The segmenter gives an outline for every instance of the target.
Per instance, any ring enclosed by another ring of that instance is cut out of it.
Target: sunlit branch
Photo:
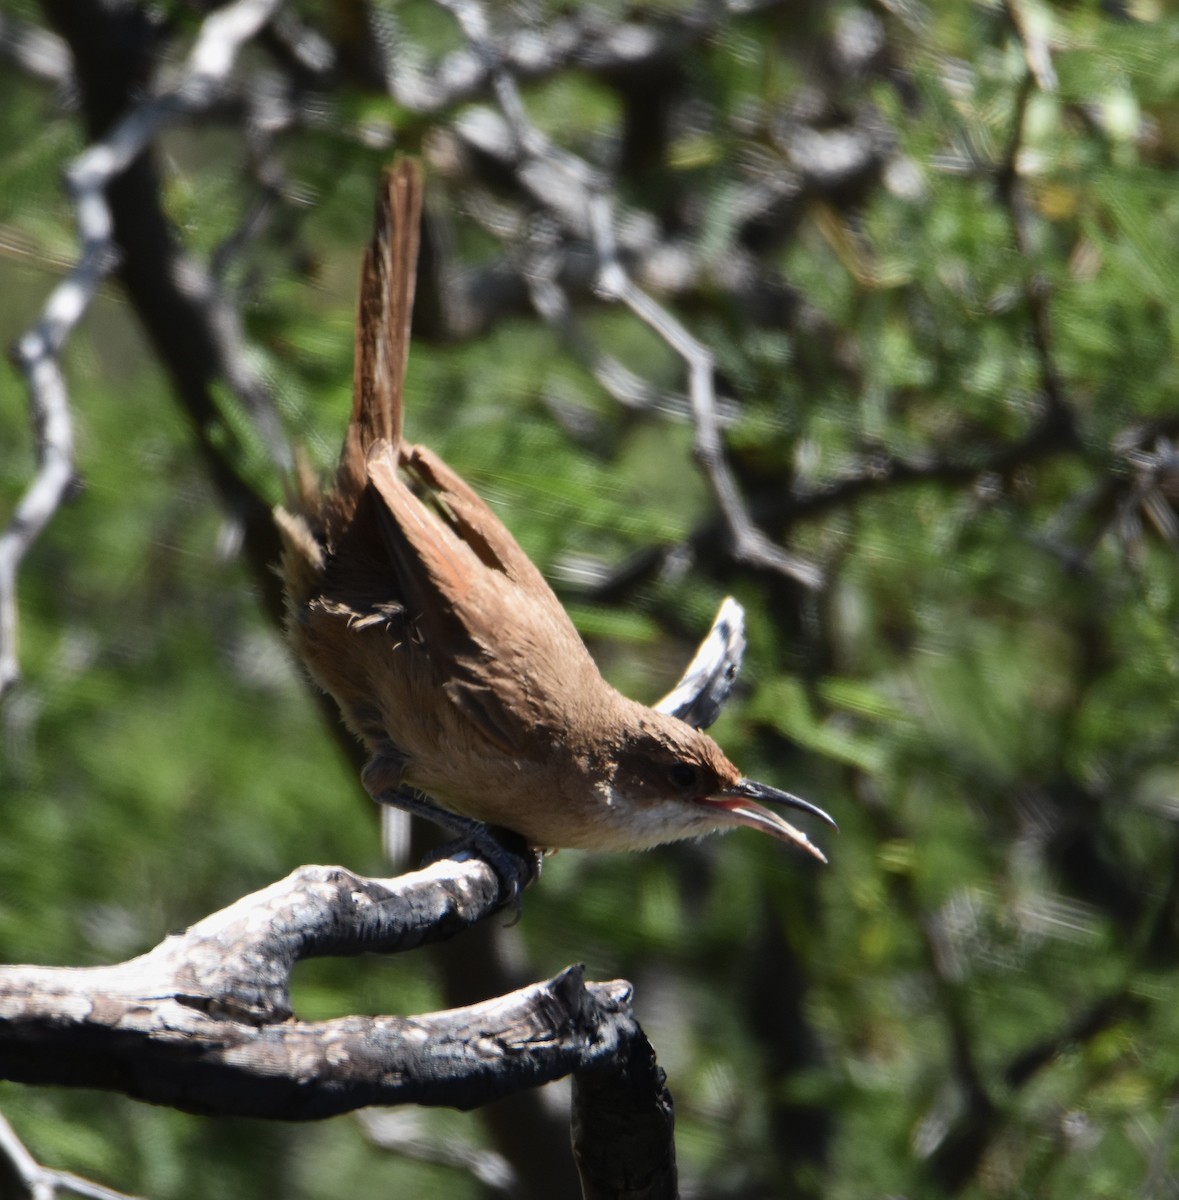
[[[604,175],[578,156],[556,145],[529,119],[515,79],[495,45],[487,13],[478,0],[438,0],[454,15],[469,43],[487,67],[495,97],[512,133],[519,159],[516,170],[557,214],[563,224],[589,238],[597,258],[597,290],[603,298],[624,304],[684,361],[689,376],[689,396],[695,434],[695,452],[723,515],[736,559],[751,565],[779,572],[813,589],[822,585],[822,574],[816,565],[775,545],[752,521],[730,470],[719,431],[712,350],[691,335],[673,315],[633,281],[619,259],[614,232],[614,207]],[[549,305],[559,316],[559,306],[549,296]]]
[[[118,266],[120,257],[106,188],[138,157],[164,126],[179,116],[199,111],[214,100],[243,44],[257,34],[276,9],[280,0],[237,0],[206,17],[177,85],[137,105],[101,140],[88,147],[67,169],[66,180],[78,227],[81,251],[74,268],[50,295],[34,328],[18,340],[10,355],[25,377],[37,439],[38,469],[0,538],[0,695],[19,677],[16,584],[19,564],[62,503],[74,473],[72,424],[68,393],[58,359],[66,340],[87,310],[103,280]],[[209,318],[227,344],[237,346],[237,319],[209,292]],[[273,447],[286,447],[273,415],[258,405],[251,410],[263,427],[272,426],[268,440]],[[247,397],[255,393],[246,378],[238,378],[236,391]],[[201,279],[194,277],[191,284],[199,292]],[[227,357],[242,363],[239,352]]]

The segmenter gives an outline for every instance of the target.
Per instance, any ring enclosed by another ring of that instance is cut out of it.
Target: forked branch
[[[656,1180],[651,1196],[675,1196],[671,1105],[652,1051],[629,1008],[630,986],[624,982],[586,983],[582,966],[572,966],[551,979],[469,1007],[417,1016],[354,1016],[308,1023],[291,1015],[290,972],[302,958],[407,950],[460,932],[500,908],[500,882],[481,860],[456,856],[395,879],[369,879],[337,867],[309,866],[171,936],[138,958],[109,967],[0,966],[0,1077],[26,1083],[95,1087],[194,1112],[291,1120],[318,1119],[366,1106],[414,1103],[467,1109],[572,1074],[577,1081],[574,1149],[587,1174],[587,1196],[623,1195],[606,1189],[610,1178]],[[632,1131],[625,1147],[608,1144],[623,1108]],[[522,857],[521,874],[532,876],[532,858]]]

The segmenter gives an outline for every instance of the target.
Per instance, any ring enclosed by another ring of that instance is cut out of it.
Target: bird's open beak
[[[776,813],[765,808],[759,801],[765,801],[798,809],[817,817],[837,829],[836,822],[822,809],[794,795],[743,777],[733,788],[719,794],[702,798],[702,802],[713,808],[724,810],[734,823],[760,830],[778,839],[793,843],[826,864],[827,858],[804,834]]]

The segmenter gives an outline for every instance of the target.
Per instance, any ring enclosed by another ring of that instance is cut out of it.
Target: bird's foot
[[[500,905],[512,904],[519,918],[522,892],[540,875],[541,854],[528,847],[523,838],[511,831],[456,814],[439,806],[420,793],[403,786],[376,791],[372,797],[379,803],[398,808],[425,819],[447,831],[454,839],[427,855],[423,865],[465,853],[486,862],[497,879]]]
[[[470,827],[453,840],[429,855],[427,862],[465,854],[479,858],[489,866],[496,877],[499,888],[499,901],[501,905],[511,905],[514,911],[513,925],[519,920],[522,912],[522,892],[539,877],[543,858],[542,852],[530,848],[522,837],[509,830],[471,820]]]

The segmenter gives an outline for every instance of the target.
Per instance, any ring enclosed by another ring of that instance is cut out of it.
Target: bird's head
[[[796,796],[744,777],[711,737],[670,716],[646,709],[640,718],[630,721],[614,747],[612,770],[602,789],[608,804],[624,808],[635,848],[746,826],[795,845],[824,862],[826,857],[806,836],[777,813],[765,807],[763,802],[799,809],[836,827],[832,818],[821,809]]]

